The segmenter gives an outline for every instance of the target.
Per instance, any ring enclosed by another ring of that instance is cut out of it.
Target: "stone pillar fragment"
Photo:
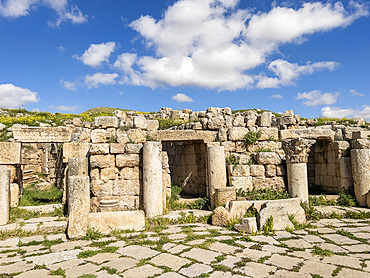
[[[3,225],[7,224],[9,220],[10,197],[10,188],[11,170],[8,168],[4,166],[0,166],[0,226]]]
[[[312,140],[297,138],[299,139],[292,139],[283,141],[283,148],[286,154],[287,169],[288,185],[288,192],[291,197],[296,197],[300,198],[301,202],[308,202],[308,177],[307,172],[308,152],[310,151],[310,147],[317,141]]]
[[[19,185],[16,183],[11,183],[10,188],[11,197],[10,202],[10,207],[17,207],[19,203],[19,199],[20,191]]]
[[[76,238],[85,236],[87,231],[88,223],[88,216],[90,209],[90,185],[88,176],[70,176],[68,179],[68,213],[69,217],[68,222],[68,228],[67,233],[70,238]]]
[[[143,149],[143,200],[145,212],[147,217],[154,217],[163,214],[163,194],[164,196],[162,177],[162,165],[161,142],[150,141],[144,142]]]
[[[367,206],[367,195],[370,190],[370,149],[352,149],[351,152],[352,175],[353,179],[354,189],[357,201],[358,201],[360,206]]]
[[[215,206],[215,188],[222,188],[226,187],[227,182],[226,167],[224,147],[222,146],[213,146],[207,148],[207,158],[208,170],[207,174],[208,178],[208,195],[211,201],[211,207],[214,208]]]
[[[69,158],[68,161],[68,176],[88,176],[88,159],[86,158]]]

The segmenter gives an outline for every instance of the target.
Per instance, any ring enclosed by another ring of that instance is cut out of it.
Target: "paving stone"
[[[13,262],[17,262],[22,260],[24,259],[19,256],[21,255],[17,255],[14,257],[7,257],[8,255],[13,254],[15,253],[6,253],[8,254],[3,254],[4,258],[3,256],[0,260],[0,265],[2,264],[6,265],[5,264]]]
[[[351,253],[353,254],[348,254],[348,256],[354,257],[366,260],[370,260],[370,253]]]
[[[85,247],[83,246],[87,246],[91,244],[93,242],[90,240],[79,240],[77,241],[81,246]]]
[[[126,271],[122,273],[123,277],[128,278],[145,278],[158,274],[162,274],[163,270],[159,268],[158,268],[147,264],[142,266],[133,268]]]
[[[103,270],[101,271],[99,271],[95,273],[96,277],[97,278],[118,278],[121,277],[115,274],[109,274],[107,271]]]
[[[238,257],[242,257],[251,259],[253,261],[259,261],[257,260],[263,257],[269,256],[272,254],[269,252],[252,249],[244,249],[242,253],[239,253],[235,255]]]
[[[185,234],[181,234],[182,233],[178,234],[172,234],[168,236],[168,239],[173,240],[180,240],[185,238],[188,236]]]
[[[323,249],[324,249],[337,253],[348,253],[349,251],[337,245],[329,243],[321,243],[323,244],[318,244],[319,247]]]
[[[34,236],[22,238],[21,237],[20,241],[22,244],[26,244],[31,242],[34,241],[38,242],[42,242],[44,241],[44,237],[39,235],[35,236]]]
[[[191,250],[181,254],[182,257],[187,257],[192,258],[198,261],[206,264],[210,264],[213,260],[214,261],[217,256],[221,255],[222,254],[213,251],[196,248],[191,249]]]
[[[224,235],[222,236],[213,237],[215,238],[213,239],[220,241],[227,240],[231,240],[234,238],[232,236]]]
[[[82,251],[75,249],[77,250],[72,250],[59,252],[36,256],[24,258],[28,261],[30,261],[34,263],[34,264],[41,265],[45,264],[46,265],[50,265],[55,263],[69,260],[78,258],[77,257],[77,255]]]
[[[308,234],[308,231],[304,230],[295,230],[294,233],[296,235],[304,235]]]
[[[293,267],[298,265],[298,264],[303,262],[303,260],[298,258],[295,258],[287,256],[282,256],[278,254],[273,254],[270,258],[265,261],[265,264],[271,264],[280,268],[288,269],[292,269]]]
[[[268,277],[273,278],[311,278],[312,276],[308,274],[301,273],[295,272],[291,272],[286,270],[282,270],[282,269],[277,271],[272,275]]]
[[[121,258],[118,258],[102,264],[101,267],[106,267],[113,268],[118,270],[118,272],[121,272],[131,268],[135,267],[139,261],[131,258],[125,257]]]
[[[287,248],[277,247],[277,246],[266,244],[268,245],[262,245],[262,251],[264,251],[274,253],[285,253],[289,250]]]
[[[19,238],[18,237],[16,238],[11,238],[4,240],[0,241],[0,246],[3,247],[15,247],[17,246],[19,242]]]
[[[318,236],[314,235],[306,235],[301,238],[310,243],[323,243],[326,241],[324,240]]]
[[[88,263],[83,265],[82,265],[67,269],[65,272],[66,276],[70,278],[78,277],[85,274],[90,274],[94,273],[100,269],[102,267],[92,264]]]
[[[14,277],[21,278],[37,278],[52,277],[56,278],[58,277],[49,275],[49,271],[45,269],[36,269],[38,270],[34,270],[28,271]],[[59,277],[61,277],[60,275]]]
[[[58,219],[58,217],[40,217],[38,218],[33,218],[23,221],[26,223],[38,223],[49,222],[54,221]]]
[[[145,259],[152,257],[160,253],[160,252],[150,249],[151,248],[135,245],[131,245],[119,249],[117,252],[123,255],[133,257],[133,258],[138,260]]]
[[[162,249],[167,251],[168,250],[176,246],[176,244],[172,243],[165,243],[162,247]]]
[[[318,232],[320,234],[331,234],[336,232],[335,230],[328,228],[310,228],[306,230],[313,232]]]
[[[331,234],[327,235],[323,235],[321,236],[332,241],[339,245],[354,244],[358,244],[362,242],[355,240],[354,240],[344,236],[337,234]]]
[[[280,243],[280,242],[271,237],[260,235],[256,236],[251,236],[250,238],[254,241],[261,242],[265,242],[269,244],[274,244],[279,245]]]
[[[329,225],[342,224],[347,225],[347,224],[342,222],[341,220],[333,218],[334,219],[327,218],[325,219],[321,219],[316,222],[324,225]]]
[[[176,226],[172,226],[167,229],[163,230],[163,233],[169,233],[171,234],[180,233],[184,230],[180,227]]]
[[[184,276],[174,272],[167,272],[157,277],[158,278],[181,278],[186,276]]]
[[[297,257],[309,260],[314,260],[318,261],[320,259],[319,257],[312,254],[310,249],[306,249],[305,251],[297,251],[289,252],[289,254],[295,257]]]
[[[123,241],[116,241],[118,242],[113,242],[107,245],[109,246],[116,247],[121,247],[119,248],[126,246],[126,243]]]
[[[361,269],[361,263],[359,259],[357,258],[346,256],[345,256],[334,255],[330,257],[326,257],[321,261],[324,263],[329,263],[337,265],[345,266],[355,268]]]
[[[153,258],[149,261],[151,263],[158,266],[163,266],[168,267],[176,271],[177,271],[183,266],[187,264],[191,263],[191,261],[185,258],[183,258],[170,254],[163,253]]]
[[[196,235],[208,235],[210,234],[206,231],[197,231],[192,234]]]
[[[47,235],[46,238],[48,240],[60,240],[67,241],[67,239],[66,234],[50,234],[52,235]]]
[[[261,264],[253,262],[247,262],[245,266],[239,269],[238,270],[244,274],[256,278],[269,277],[272,275],[269,273],[275,272],[277,268],[275,266],[271,266],[263,264]]]
[[[339,278],[369,278],[370,274],[366,272],[359,271],[345,268],[342,268],[338,275],[334,277]]]
[[[248,242],[241,240],[237,240],[236,243],[242,245],[247,248],[248,248],[256,244],[255,242]]]
[[[233,269],[235,266],[235,264],[242,260],[241,258],[229,255],[227,255],[225,259],[219,263],[218,264],[218,265],[222,265],[229,268]]]
[[[356,233],[353,235],[359,238],[366,239],[370,240],[370,233],[360,232],[358,233]]]
[[[223,253],[228,254],[233,254],[238,251],[236,250],[241,250],[241,248],[234,246],[229,245],[224,243],[216,242],[214,243],[213,243],[208,247],[209,249],[214,251]]]
[[[203,226],[201,226],[193,228],[194,231],[207,231],[208,229],[207,228]]]
[[[38,224],[28,224],[24,225],[21,229],[23,230],[21,231],[28,232],[37,232],[38,228],[39,228]]]
[[[188,277],[197,277],[205,273],[208,273],[212,271],[213,269],[213,268],[207,265],[196,263],[189,267],[181,269],[179,273],[184,275]]]
[[[112,260],[117,259],[120,255],[116,253],[100,253],[96,255],[85,259],[85,261],[89,261],[98,264],[102,264],[104,262]]]
[[[228,278],[232,277],[232,274],[229,272],[216,271],[214,272],[208,277],[213,278]]]
[[[205,242],[207,240],[205,239],[196,239],[198,240],[193,240],[185,243],[188,245],[194,246],[195,245],[199,245]]]
[[[366,244],[358,244],[354,245],[348,245],[342,246],[342,247],[350,252],[358,253],[361,252],[370,252],[370,245]]]
[[[72,259],[62,262],[49,265],[48,264],[48,269],[52,270],[56,270],[60,268],[64,270],[75,267],[84,262],[82,259]]]
[[[366,224],[363,225],[366,225],[366,226],[361,227],[361,231],[368,232],[370,233],[370,226],[368,223],[367,226]]]
[[[361,228],[359,227],[342,227],[339,229],[336,230],[341,230],[352,233],[362,232]]]
[[[304,265],[301,267],[299,271],[303,273],[312,274],[316,274],[321,276],[325,278],[326,277],[330,278],[332,273],[337,267],[333,265],[327,264],[321,262],[309,260],[310,261],[306,261]]]
[[[77,241],[68,241],[63,243],[51,246],[50,250],[54,252],[56,252],[68,250],[72,250],[76,247],[81,247],[81,244]]]
[[[290,240],[287,240],[282,243],[285,243],[288,247],[293,248],[304,248],[302,249],[312,248],[312,245],[306,241],[302,239],[294,239]]]
[[[272,237],[278,240],[281,239],[285,238],[289,238],[293,236],[295,236],[291,233],[286,231],[276,231],[276,235]]]
[[[22,272],[30,270],[34,268],[35,264],[29,263],[25,261],[21,261],[13,264],[8,265],[0,266],[0,274],[9,274],[13,273]]]
[[[172,254],[177,254],[185,250],[186,249],[187,249],[190,247],[183,245],[180,244],[172,248],[168,249],[168,252]]]

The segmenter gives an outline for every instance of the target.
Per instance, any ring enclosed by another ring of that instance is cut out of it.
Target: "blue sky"
[[[239,109],[260,108],[277,112],[292,109],[303,117],[361,117],[370,122],[370,22],[368,1],[317,1],[203,0],[138,0],[134,1],[100,0],[69,1],[65,0],[0,0],[0,107],[11,108],[23,107],[30,110],[79,113],[94,107],[105,106],[143,111],[157,111],[162,107],[181,109],[203,110],[211,106]]]

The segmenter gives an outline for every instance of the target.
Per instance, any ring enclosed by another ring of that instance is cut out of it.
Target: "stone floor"
[[[370,220],[336,219],[323,219],[314,223],[308,228],[294,232],[282,231],[269,236],[259,235],[248,237],[226,229],[205,224],[189,224],[169,226],[156,232],[123,233],[93,240],[67,240],[65,234],[43,234],[20,238],[10,238],[0,241],[0,277],[86,277],[207,277],[332,277],[370,277]],[[28,221],[35,224],[39,219]]]

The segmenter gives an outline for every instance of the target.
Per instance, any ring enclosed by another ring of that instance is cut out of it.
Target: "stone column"
[[[370,190],[370,149],[351,149],[351,155],[352,173],[354,189],[357,200],[360,206],[367,206],[367,195]]]
[[[290,196],[294,198],[296,197],[300,198],[301,202],[308,202],[308,180],[307,171],[308,153],[310,149],[311,145],[315,143],[315,140],[302,139],[301,138],[297,139],[291,139],[283,141],[283,147],[286,154],[287,169],[288,187],[288,191]]]
[[[145,212],[147,217],[154,217],[163,214],[163,193],[162,170],[161,143],[154,141],[149,141],[143,143],[143,200]]]
[[[10,189],[11,171],[10,169],[4,166],[0,166],[0,226],[3,225],[7,224],[9,220],[10,197]]]
[[[68,161],[68,176],[88,176],[88,160],[85,156],[84,158],[69,158]]]
[[[68,228],[67,233],[70,238],[76,238],[85,236],[87,231],[88,223],[88,216],[90,209],[90,185],[88,176],[70,176],[68,179],[68,212],[69,216],[68,221]]]
[[[226,167],[224,147],[222,146],[213,146],[211,147],[207,147],[207,161],[208,167],[207,171],[208,183],[208,195],[211,201],[211,207],[214,208],[216,204],[215,201],[215,188],[222,188],[226,187],[227,182]]]

